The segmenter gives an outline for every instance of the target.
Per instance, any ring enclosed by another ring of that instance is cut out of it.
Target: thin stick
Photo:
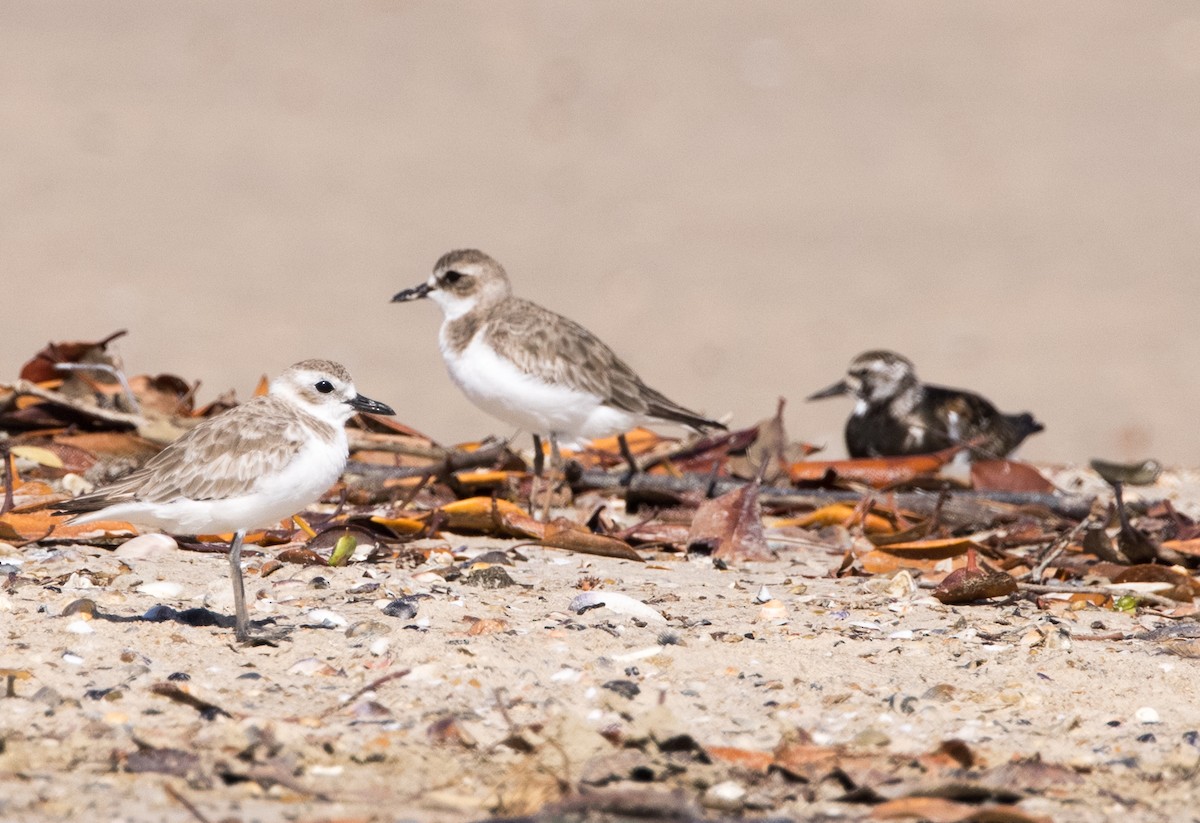
[[[1128,596],[1162,607],[1168,607],[1175,608],[1181,605],[1180,601],[1174,600],[1154,594],[1124,589],[1113,589],[1102,587],[1073,586],[1068,584],[1047,584],[1019,583],[1020,590],[1036,593],[1098,594],[1111,597],[1115,600],[1121,597]]]
[[[210,823],[209,819],[199,811],[199,809],[182,794],[168,783],[164,782],[162,785],[164,790],[168,796],[180,804],[200,823]]]
[[[244,584],[240,562],[242,546],[246,533],[244,528],[235,533],[229,552],[229,560],[233,589],[235,608],[235,637],[239,643],[245,643],[249,641],[248,620],[248,615],[245,602]]]
[[[0,452],[3,456],[4,470],[4,498],[3,503],[0,507],[0,515],[8,513],[14,507],[14,471],[13,458],[8,443],[0,445]]]

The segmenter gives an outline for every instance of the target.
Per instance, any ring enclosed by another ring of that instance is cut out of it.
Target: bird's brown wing
[[[199,500],[222,499],[253,490],[261,476],[282,469],[293,459],[311,433],[312,421],[304,421],[291,407],[271,397],[260,397],[201,424],[170,444],[142,467],[111,485],[63,504],[60,511],[85,512],[128,501],[164,502],[180,498]]]
[[[484,339],[525,374],[599,396],[604,403],[628,412],[682,423],[699,428],[724,427],[675,403],[642,382],[638,375],[601,340],[578,323],[525,300],[511,298],[498,307],[483,330]]]

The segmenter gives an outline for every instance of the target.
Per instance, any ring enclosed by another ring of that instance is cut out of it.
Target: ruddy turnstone
[[[851,393],[858,400],[845,428],[846,446],[851,457],[897,456],[933,452],[963,443],[973,443],[972,454],[985,459],[1007,456],[1029,435],[1042,431],[1044,427],[1029,413],[1003,414],[991,403],[976,393],[920,383],[909,359],[891,351],[879,350],[862,353],[850,363],[847,378],[808,397],[813,400]]]
[[[58,513],[75,513],[72,524],[102,520],[120,520],[185,535],[234,532],[228,558],[234,587],[237,640],[245,642],[249,635],[240,560],[243,539],[249,529],[273,525],[318,499],[339,477],[348,459],[348,444],[344,424],[356,412],[390,415],[395,412],[388,406],[358,394],[346,368],[329,360],[309,359],[293,365],[270,383],[269,392],[203,422],[163,449],[144,466],[111,485],[62,504]]]
[[[635,467],[623,434],[634,426],[653,421],[681,424],[701,431],[725,425],[684,408],[650,387],[600,339],[579,324],[530,301],[513,296],[507,273],[498,262],[478,250],[457,250],[440,257],[426,282],[395,294],[393,303],[430,298],[440,306],[445,316],[439,335],[440,349],[453,382],[482,410],[535,436],[535,466],[541,469],[540,435],[549,435],[553,455],[558,445],[577,447],[589,439],[618,434],[624,458]]]

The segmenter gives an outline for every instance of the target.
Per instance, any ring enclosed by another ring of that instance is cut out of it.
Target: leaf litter
[[[763,815],[778,819],[1072,820],[1082,807],[1136,819],[1187,807],[1186,779],[1200,761],[1193,634],[1200,554],[1200,478],[1147,461],[1127,466],[1100,462],[1103,473],[1002,461],[975,463],[969,476],[944,471],[956,450],[912,459],[812,461],[815,447],[787,438],[781,409],[751,428],[681,441],[642,430],[629,437],[643,471],[627,482],[615,439],[573,453],[546,523],[528,457],[501,440],[443,446],[400,422],[366,417],[350,424],[351,464],[322,503],[249,539],[247,577],[252,620],[291,629],[272,647],[235,648],[219,627],[230,611],[219,554],[228,535],[133,545],[138,529],[122,522],[73,527],[47,513],[53,504],[131,470],[192,424],[238,402],[231,392],[200,406],[197,384],[174,375],[128,376],[108,347],[116,336],[94,343],[50,344],[0,389],[0,430],[4,499],[0,521],[0,615],[10,627],[0,770],[41,778],[5,799],[5,814],[79,816],[85,801],[70,786],[73,772],[120,770],[131,780],[171,780],[144,808],[144,819],[191,820],[233,803],[262,812],[285,803],[301,819],[381,819],[377,798],[441,821],[496,816],[697,819]],[[138,820],[121,791],[105,791],[85,802]]]

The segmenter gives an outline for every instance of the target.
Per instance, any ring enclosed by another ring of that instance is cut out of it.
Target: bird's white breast
[[[624,431],[639,422],[638,416],[604,404],[597,395],[560,384],[551,383],[521,371],[510,361],[499,354],[478,335],[460,352],[455,352],[447,344],[443,333],[441,347],[450,377],[470,400],[487,413],[532,433],[557,435],[565,447],[577,447],[583,441]]]

